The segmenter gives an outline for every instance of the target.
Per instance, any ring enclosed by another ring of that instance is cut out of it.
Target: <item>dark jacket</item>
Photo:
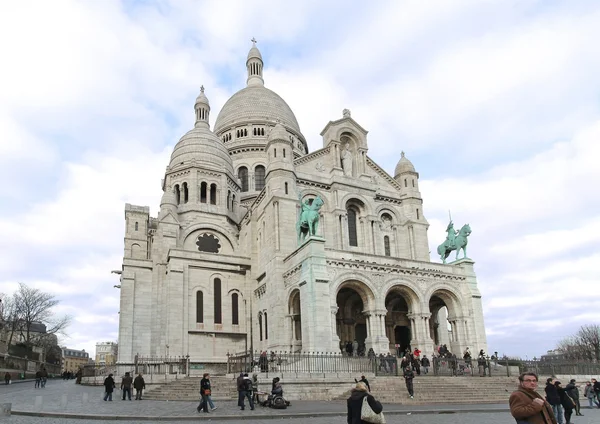
[[[526,390],[521,388],[511,394],[509,401],[511,415],[519,422],[526,422],[532,424],[555,424],[557,423],[551,407],[546,401],[542,406],[532,400],[536,398],[543,399],[540,394],[534,391]]]
[[[547,402],[551,405],[560,405],[561,403],[559,395],[556,387],[551,383],[547,383],[545,388],[546,398]]]
[[[414,372],[411,370],[407,370],[405,369],[403,373],[404,378],[408,381],[412,381],[414,378]]]
[[[572,410],[575,406],[575,404],[571,397],[568,395],[565,388],[559,387],[557,390],[560,401],[560,403],[566,411],[567,410]]]
[[[145,389],[145,383],[144,378],[138,375],[134,380],[133,385],[133,386],[136,390],[140,390]]]
[[[597,382],[593,383],[593,391],[597,393],[600,393],[600,381],[595,381]]]
[[[211,386],[210,380],[207,378],[202,378],[200,384],[200,394],[203,395],[208,395],[210,394]],[[208,393],[206,392],[207,390],[208,392]]]
[[[570,397],[575,400],[575,399],[579,399],[579,390],[575,384],[576,383],[570,383],[566,385],[565,390]]]
[[[430,366],[430,362],[428,358],[424,357],[423,359],[422,357],[421,363],[423,367],[428,367]]]
[[[366,392],[354,389],[351,394],[347,401],[347,424],[369,424],[365,421],[361,420],[361,413],[363,402],[363,398],[367,395],[367,400],[370,406],[375,413],[382,413],[383,408],[380,402],[376,401],[374,397]]]
[[[115,382],[113,378],[114,377],[108,376],[104,381],[104,385],[106,393],[112,393],[115,387]]]
[[[126,389],[130,389],[132,385],[133,381],[133,379],[131,376],[127,375],[122,378],[121,387],[121,389],[128,388]]]
[[[240,375],[237,379],[236,381],[237,385],[237,390],[239,391],[243,391],[245,390],[245,386],[244,379],[243,375]]]

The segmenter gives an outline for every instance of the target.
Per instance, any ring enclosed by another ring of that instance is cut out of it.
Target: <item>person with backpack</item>
[[[245,398],[247,398],[250,406],[250,410],[254,410],[254,403],[252,397],[252,388],[253,390],[252,382],[247,373],[244,373],[243,378],[243,389],[240,396],[241,398],[240,406],[241,410],[245,410]]]

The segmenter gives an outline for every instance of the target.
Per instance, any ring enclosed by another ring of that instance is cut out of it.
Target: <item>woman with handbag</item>
[[[208,406],[210,405],[211,410],[216,410],[217,408],[213,403],[211,397],[211,384],[209,378],[209,373],[204,373],[203,378],[200,383],[200,387],[201,401],[197,408],[198,412],[202,411],[206,413],[209,413]]]
[[[557,389],[559,395],[560,401],[564,409],[564,416],[567,424],[571,424],[571,416],[575,407],[575,403],[573,399],[569,396],[565,388],[562,387],[560,381],[555,381],[554,383]]]
[[[380,424],[385,424],[386,421],[382,412],[383,408],[380,402],[376,401],[374,397],[368,393],[367,386],[362,382],[358,382],[352,391],[350,396],[347,401],[347,424],[365,424],[369,423]]]

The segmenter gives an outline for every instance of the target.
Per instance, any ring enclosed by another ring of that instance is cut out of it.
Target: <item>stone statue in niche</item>
[[[342,166],[344,173],[344,175],[348,176],[352,176],[352,172],[353,162],[352,153],[350,149],[349,143],[346,143],[345,146],[344,150],[342,150],[341,154],[341,158]]]
[[[382,219],[381,228],[384,230],[390,230],[392,226],[392,222],[391,218],[387,216],[383,216]]]

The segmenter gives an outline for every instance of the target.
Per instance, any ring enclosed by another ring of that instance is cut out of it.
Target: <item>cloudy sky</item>
[[[75,317],[64,344],[94,352],[96,341],[117,340],[119,295],[118,278],[109,271],[121,268],[125,202],[149,206],[156,215],[161,195],[160,182],[174,144],[193,124],[193,103],[202,83],[212,104],[212,124],[225,100],[245,85],[245,58],[254,36],[265,60],[265,85],[280,94],[294,110],[311,150],[321,147],[320,130],[346,107],[369,134],[369,155],[391,174],[403,149],[420,174],[432,253],[443,239],[449,209],[457,226],[469,222],[473,230],[469,245],[482,291],[489,348],[509,355],[538,356],[581,325],[599,321],[600,195],[600,106],[600,4],[596,1],[521,0],[339,1],[116,1],[19,1],[0,4],[0,135],[0,292],[11,293],[20,281],[53,293],[62,301],[57,312]]]

